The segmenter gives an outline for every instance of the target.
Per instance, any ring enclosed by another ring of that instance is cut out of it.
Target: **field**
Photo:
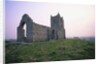
[[[54,40],[47,41],[33,42],[28,44],[22,43],[18,44],[14,43],[7,43],[6,41],[5,46],[5,59],[6,63],[17,63],[24,62],[22,63],[27,62],[33,62],[48,61],[54,61],[69,60],[73,60],[88,59],[94,59],[95,57],[95,43],[92,43],[88,41],[77,39],[79,38],[74,38],[76,39],[70,39]]]

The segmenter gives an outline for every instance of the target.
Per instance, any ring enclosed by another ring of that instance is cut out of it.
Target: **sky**
[[[36,2],[31,2],[15,1],[6,1],[5,6],[5,39],[16,39],[17,37],[17,27],[18,27],[22,17],[24,14],[28,14],[33,20],[33,22],[43,25],[49,26],[49,28],[51,24],[50,23],[50,16],[53,15],[51,16],[55,16],[59,13],[61,16],[61,18],[62,16],[64,21],[64,25],[66,36],[67,37],[88,37],[95,36],[95,7],[94,5],[78,4],[73,4],[57,3],[52,3]]]

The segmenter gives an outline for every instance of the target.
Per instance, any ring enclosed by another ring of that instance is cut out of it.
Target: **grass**
[[[13,63],[28,62],[33,62],[48,61],[55,61],[68,60],[72,60],[87,59],[94,59],[95,57],[95,44],[91,43],[90,42],[78,39],[63,39],[61,40],[55,40],[47,41],[37,42],[33,42],[29,44],[16,44],[6,43],[5,46],[5,59],[6,63]]]

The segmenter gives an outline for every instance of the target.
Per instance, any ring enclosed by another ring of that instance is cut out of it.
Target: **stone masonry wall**
[[[48,40],[48,30],[51,28],[41,25],[37,24],[33,24],[33,41],[39,41],[44,40]]]
[[[61,15],[58,14],[57,16],[51,17],[51,27],[47,27],[47,26],[40,25],[34,22],[33,21],[27,14],[24,14],[19,25],[17,29],[17,41],[24,41],[28,42],[37,41],[49,40],[54,39],[64,39],[65,37],[65,31],[63,22],[63,18],[59,16]],[[25,29],[24,31],[23,27],[26,23],[26,37],[25,34]]]

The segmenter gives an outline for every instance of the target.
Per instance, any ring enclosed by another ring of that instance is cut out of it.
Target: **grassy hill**
[[[46,41],[38,42],[34,42],[27,44],[16,44],[6,43],[5,46],[5,57],[6,63],[12,63],[27,62],[33,62],[48,61],[53,61],[68,60],[72,60],[87,59],[94,59],[95,57],[95,44],[93,43],[88,42],[90,41],[86,41],[78,39],[64,39],[62,40],[56,40]]]

